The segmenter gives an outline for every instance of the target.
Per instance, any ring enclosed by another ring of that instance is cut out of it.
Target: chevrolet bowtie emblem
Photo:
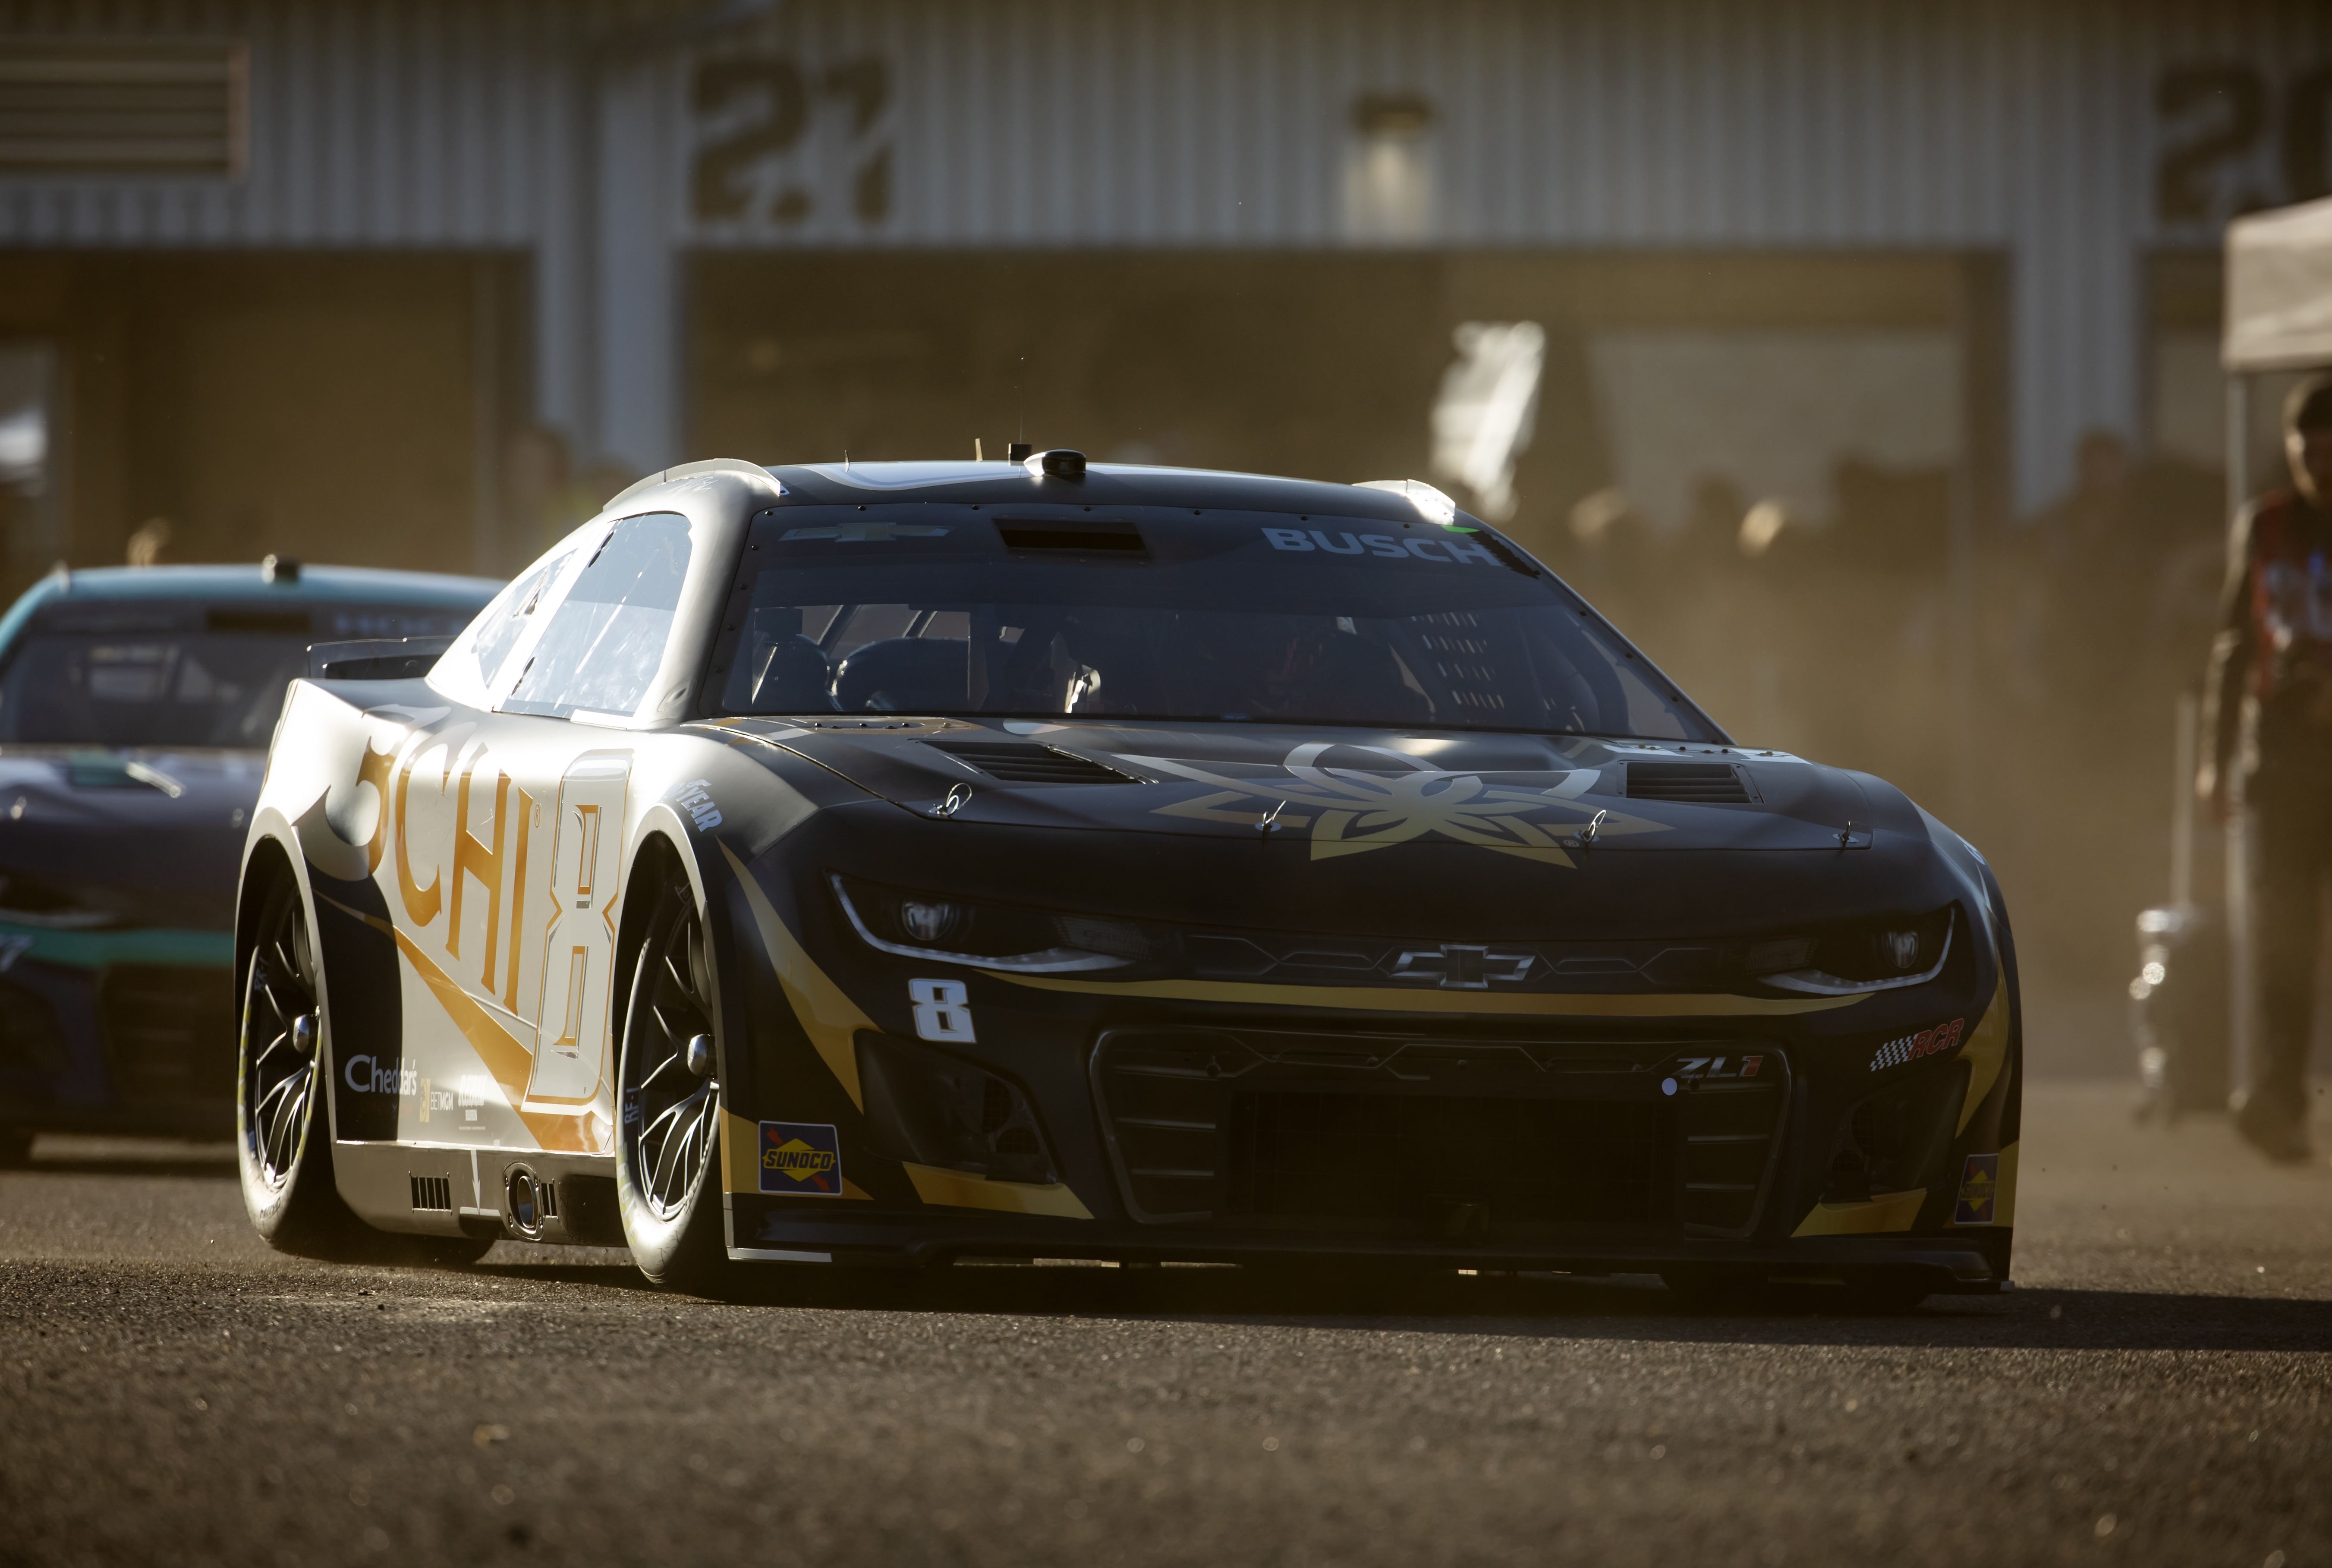
[[[1435,949],[1405,950],[1397,956],[1391,972],[1394,980],[1436,982],[1441,989],[1486,989],[1492,981],[1518,982],[1527,978],[1537,961],[1532,952],[1493,952],[1484,946],[1443,943]]]

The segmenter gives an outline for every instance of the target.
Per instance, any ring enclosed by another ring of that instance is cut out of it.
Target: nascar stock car
[[[497,1238],[625,1245],[652,1280],[715,1291],[751,1263],[908,1265],[979,1256],[1657,1273],[1692,1294],[1774,1279],[1826,1282],[1865,1302],[1998,1289],[2009,1276],[2021,1080],[2015,960],[2000,891],[1980,854],[1880,779],[1736,744],[1582,598],[1505,538],[1415,481],[1358,485],[1098,464],[1060,450],[1013,461],[676,467],[631,488],[511,584],[420,678],[293,684],[246,845],[238,910],[240,1165],[251,1218],[275,1245],[327,1255],[474,1258]]]
[[[228,1136],[234,1126],[236,1042],[233,927],[238,866],[264,768],[264,749],[290,680],[309,669],[309,646],[320,639],[447,637],[465,626],[502,585],[478,578],[271,561],[267,563],[58,570],[34,585],[0,619],[0,1163],[24,1158],[41,1130]]]

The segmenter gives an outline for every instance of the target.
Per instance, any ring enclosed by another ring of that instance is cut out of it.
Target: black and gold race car
[[[239,903],[240,1151],[249,1212],[279,1247],[337,1255],[473,1257],[499,1238],[626,1245],[652,1279],[708,1289],[745,1264],[907,1265],[981,1256],[1657,1273],[1692,1293],[1759,1280],[1826,1281],[1868,1300],[1998,1289],[2009,1277],[2021,1076],[2015,960],[1999,886],[1973,846],[1878,779],[1735,743],[1578,595],[1509,540],[1416,482],[1357,485],[1098,464],[1060,450],[1008,462],[678,467],[633,487],[509,587],[441,657],[374,653],[360,679],[293,684],[246,846]]]

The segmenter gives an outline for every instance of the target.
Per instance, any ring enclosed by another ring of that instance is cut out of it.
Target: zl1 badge
[[[1954,1224],[1964,1226],[1983,1226],[1995,1223],[2000,1157],[1998,1153],[1974,1153],[1967,1156],[1954,1209]]]
[[[762,1192],[820,1196],[842,1196],[843,1183],[839,1164],[838,1136],[835,1125],[764,1121],[760,1123],[760,1189]]]

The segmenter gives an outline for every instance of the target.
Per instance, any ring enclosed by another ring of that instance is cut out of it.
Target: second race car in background
[[[21,1156],[40,1129],[225,1135],[233,1129],[234,1085],[231,926],[238,858],[289,682],[307,673],[311,643],[448,636],[464,626],[500,586],[483,578],[283,563],[61,570],[34,586],[0,620],[0,1161]]]

